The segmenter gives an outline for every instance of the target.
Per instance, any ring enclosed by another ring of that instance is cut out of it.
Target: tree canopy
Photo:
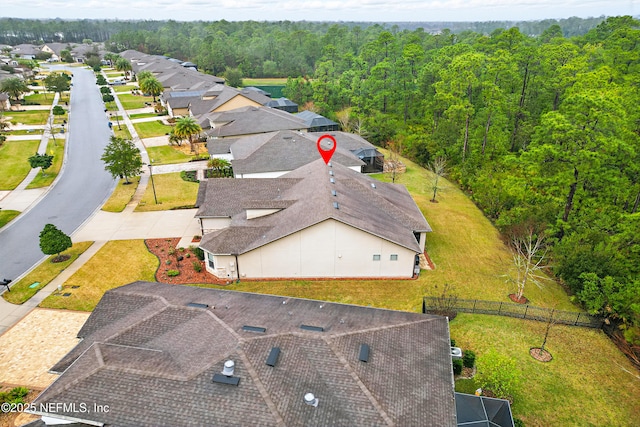
[[[101,159],[105,164],[105,169],[115,178],[125,178],[126,184],[130,183],[129,178],[141,174],[143,165],[140,151],[132,141],[120,137],[112,136],[110,139],[110,143],[106,146]]]
[[[57,254],[57,257],[52,260],[52,262],[57,262],[61,260],[61,253],[72,246],[72,242],[71,238],[52,224],[46,224],[43,230],[40,232],[39,239],[40,248],[44,254],[49,255]]]
[[[52,92],[61,93],[65,91],[69,91],[70,87],[70,79],[68,75],[64,73],[53,72],[46,76],[43,81],[46,89]]]
[[[18,77],[10,77],[0,81],[0,92],[4,92],[13,98],[17,102],[22,94],[29,92],[29,89],[26,83],[22,78]]]

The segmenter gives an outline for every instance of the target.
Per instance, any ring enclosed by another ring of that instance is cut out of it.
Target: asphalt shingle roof
[[[107,292],[87,321],[82,342],[65,357],[67,368],[63,375],[37,398],[35,405],[57,402],[109,405],[109,411],[78,413],[62,408],[56,415],[69,417],[73,420],[100,422],[110,426],[248,426],[328,426],[392,425],[403,426],[456,426],[456,418],[448,325],[445,317],[291,298],[145,282],[136,282]],[[211,382],[213,375],[221,372],[224,361],[229,359],[235,362],[234,376],[240,379],[238,386]],[[273,346],[282,350],[274,367],[264,364]],[[357,360],[361,343],[370,345],[370,357],[367,363]],[[320,400],[317,407],[306,405],[302,396],[311,391]],[[246,331],[243,326],[265,327],[265,333]],[[301,325],[321,326],[324,332],[303,330]],[[207,305],[197,308],[186,305],[193,302]],[[152,301],[137,308],[137,301]]]
[[[255,239],[248,243],[246,239],[224,243],[225,253],[242,254],[329,219],[336,220],[419,253],[421,249],[414,235],[414,231],[431,231],[430,226],[404,186],[380,182],[336,163],[329,168],[321,158],[278,178],[234,179],[210,179],[200,184],[196,217],[231,217],[230,227],[266,227],[268,231],[255,235]],[[247,220],[246,210],[249,200],[255,209],[258,200],[267,203],[275,199],[290,202],[290,206],[270,215]],[[225,239],[225,234],[206,234],[200,244],[203,249],[213,253],[223,244],[217,240]],[[339,209],[334,208],[333,202],[338,202]]]
[[[212,124],[212,129],[207,133],[214,137],[226,137],[246,135],[271,132],[281,130],[302,130],[308,128],[307,124],[302,120],[289,113],[279,110],[266,107],[243,107],[232,110],[221,112],[212,113],[206,116]]]
[[[305,133],[286,130],[281,131],[255,135],[244,137],[231,146],[230,150],[233,156],[232,165],[235,174],[247,174],[294,170],[319,158],[317,147],[317,138]],[[332,159],[335,162],[349,167],[362,166],[364,163],[348,150],[338,145]]]

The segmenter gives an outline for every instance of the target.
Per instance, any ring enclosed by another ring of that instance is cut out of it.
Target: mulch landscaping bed
[[[221,281],[206,271],[205,265],[204,261],[199,260],[194,252],[188,248],[181,250],[177,248],[180,238],[170,238],[168,239],[146,239],[145,243],[149,251],[159,259],[160,263],[155,275],[155,277],[158,282],[174,284],[211,284],[224,285],[227,281]],[[179,271],[179,274],[172,277],[168,275],[168,271]],[[197,271],[197,265],[200,265],[200,272]]]

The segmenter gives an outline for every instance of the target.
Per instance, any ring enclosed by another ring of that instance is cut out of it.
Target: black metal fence
[[[423,297],[423,313],[446,312],[462,312],[480,314],[486,314],[506,316],[547,322],[551,319],[554,323],[600,329],[603,325],[603,319],[592,316],[583,312],[573,312],[537,307],[526,304],[519,304],[515,303],[451,298]]]

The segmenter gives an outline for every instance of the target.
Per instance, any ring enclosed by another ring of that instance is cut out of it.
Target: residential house
[[[276,178],[320,158],[317,148],[317,136],[304,133],[286,130],[252,135],[237,139],[231,144],[226,144],[227,138],[210,140],[208,147],[209,152],[212,157],[220,157],[221,146],[228,147],[230,157],[224,157],[231,161],[235,178]],[[366,164],[345,147],[338,145],[331,161],[349,167],[359,173]]]
[[[426,233],[432,229],[404,186],[380,182],[333,162],[326,164],[321,158],[278,178],[256,179],[211,179],[201,183],[196,205],[203,236],[200,246],[206,254],[207,271],[221,279],[307,278],[382,277],[411,278],[419,273],[419,256],[425,250]]]
[[[380,426],[457,426],[448,322],[446,317],[311,300],[146,282],[135,282],[106,292],[78,334],[80,343],[51,369],[61,376],[37,397],[29,412],[42,416],[40,423],[78,423],[73,425],[138,426]]]
[[[297,117],[303,120],[307,123],[310,132],[320,132],[339,131],[339,125],[335,122],[332,121],[319,114],[307,110],[296,114],[296,118]]]
[[[71,47],[69,43],[45,43],[41,48],[42,51],[51,54],[51,59],[54,61],[61,61],[62,55],[62,50],[69,50],[71,53]]]
[[[10,53],[12,57],[23,59],[35,59],[36,55],[42,52],[39,47],[32,44],[20,44],[14,46]]]
[[[212,113],[200,116],[200,124],[210,139],[234,137],[232,138],[271,132],[282,130],[289,130],[301,132],[307,132],[307,124],[302,120],[291,114],[278,110],[266,107],[247,106],[231,110]]]

